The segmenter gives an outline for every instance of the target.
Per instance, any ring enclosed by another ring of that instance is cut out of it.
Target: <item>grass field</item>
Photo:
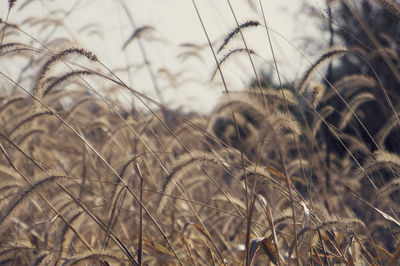
[[[204,39],[215,63],[214,79],[224,84],[224,95],[210,114],[191,112],[180,112],[124,83],[117,72],[110,69],[89,49],[80,48],[76,41],[64,36],[41,40],[29,32],[32,26],[57,27],[59,21],[34,17],[20,24],[11,23],[13,15],[28,10],[31,1],[10,1],[7,18],[2,18],[0,53],[0,265],[328,265],[398,265],[400,253],[400,181],[400,157],[397,145],[400,132],[400,98],[394,88],[385,88],[378,75],[346,74],[332,84],[326,77],[325,68],[342,57],[365,58],[368,63],[375,57],[383,58],[390,70],[385,74],[400,78],[395,45],[385,47],[372,32],[370,38],[375,47],[372,51],[364,51],[362,47],[333,46],[308,60],[307,51],[299,51],[309,63],[309,68],[293,82],[286,82],[279,72],[279,61],[274,58],[273,67],[278,84],[267,88],[263,76],[254,63],[258,56],[247,44],[244,31],[260,30],[269,37],[271,33],[261,12],[260,20],[235,21],[236,26],[218,41],[209,39],[206,24],[194,1],[193,7],[203,28]],[[249,61],[256,80],[241,92],[228,89],[223,70],[237,53]],[[152,27],[143,26],[136,29],[127,43],[140,41]],[[400,9],[395,1],[374,1],[398,15]],[[198,56],[200,43],[183,45],[187,56]],[[240,48],[230,47],[233,38],[241,44]],[[137,104],[129,106],[122,100],[128,97]],[[267,41],[265,45],[274,55],[273,44]],[[229,10],[235,15],[235,11],[227,0]],[[151,78],[156,79],[163,73],[157,72]],[[251,1],[254,6],[260,7],[259,1]]]

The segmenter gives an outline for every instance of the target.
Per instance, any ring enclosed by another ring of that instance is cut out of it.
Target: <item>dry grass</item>
[[[387,139],[400,131],[397,115],[399,101],[393,93],[387,93],[377,78],[359,75],[345,76],[336,84],[312,82],[320,71],[320,65],[339,55],[349,56],[347,48],[334,48],[322,54],[310,67],[294,86],[289,88],[252,88],[239,92],[226,91],[226,95],[209,115],[178,113],[126,85],[91,52],[80,48],[58,48],[60,43],[67,43],[62,37],[45,45],[23,31],[23,27],[2,20],[0,54],[3,66],[12,65],[16,58],[23,60],[19,80],[11,79],[2,67],[0,85],[0,264],[13,265],[222,265],[308,264],[393,265],[398,264],[400,235],[399,191],[400,157],[395,151],[388,152]],[[370,101],[384,105],[388,96],[393,108],[381,107],[386,119],[378,130],[371,131],[371,114],[366,107]],[[232,37],[245,38],[240,31],[262,25],[255,20],[240,25],[227,34],[218,52],[228,48]],[[250,58],[256,54],[244,42],[244,47],[233,50],[220,59],[214,52],[217,67],[213,76],[225,78],[220,70],[234,52],[247,52]],[[142,102],[145,107],[126,110],[113,95],[121,91]],[[182,57],[197,56],[202,45],[184,43]],[[154,27],[144,26],[135,31],[121,49],[128,49],[130,42],[140,38]],[[9,15],[30,5],[9,1]],[[58,21],[42,20],[36,22],[44,27],[49,24],[59,25]],[[397,12],[397,5],[391,1],[379,1]],[[338,149],[329,148],[327,136],[334,139]],[[378,49],[364,57],[380,57]]]

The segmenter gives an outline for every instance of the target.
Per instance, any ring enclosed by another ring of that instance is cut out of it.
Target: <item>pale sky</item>
[[[200,45],[207,45],[206,39],[200,24],[191,0],[123,0],[132,16],[137,27],[152,26],[155,30],[146,32],[145,36],[152,39],[142,41],[163,96],[165,104],[172,107],[204,112],[210,111],[224,91],[218,76],[212,83],[209,82],[216,65],[208,45],[200,52],[203,61],[193,57],[184,61],[177,55],[190,50],[179,45],[183,43],[190,43]],[[41,0],[34,0],[21,11],[19,7],[26,1],[20,0],[12,11],[10,17],[10,22],[18,24],[28,17],[42,17],[63,18],[63,13],[48,14],[56,10],[68,10],[77,5],[69,16],[63,19],[64,27],[57,30],[54,36],[63,35],[73,39],[77,45],[94,52],[104,64],[113,69],[123,68],[128,65],[139,65],[144,62],[137,40],[131,42],[124,51],[120,49],[134,31],[120,0],[55,0],[51,1]],[[301,12],[301,1],[285,0],[263,0],[263,5],[268,25],[284,36],[295,46],[306,53],[304,45],[308,43],[315,48],[317,43],[326,42],[325,38],[316,33],[316,19]],[[226,0],[197,0],[198,7],[208,32],[217,49],[225,36],[236,26]],[[308,65],[298,52],[279,36],[271,32],[275,52],[282,75],[291,81],[301,74]],[[228,87],[231,91],[245,89],[250,79],[255,77],[246,54],[240,54],[231,58],[223,67],[223,72],[228,83]],[[254,57],[257,68],[266,72],[271,72],[271,55],[265,29],[260,27],[244,31],[250,49],[256,51],[262,58]],[[116,72],[124,81],[135,89],[158,99],[146,68],[131,68],[130,77],[124,72]],[[263,24],[258,0],[251,0],[257,10],[251,9],[247,0],[230,0],[240,23],[250,20],[257,20]],[[39,26],[21,26],[42,41],[48,32],[38,33]],[[237,38],[219,56],[220,58],[230,50],[243,47],[241,39]],[[314,6],[320,13],[324,12],[323,0],[307,0],[306,2]],[[8,1],[2,0],[0,6],[0,15],[3,20],[6,14]],[[172,87],[165,70],[177,76],[176,87]],[[80,32],[83,27],[93,23],[92,27]],[[102,36],[96,34],[97,30]]]

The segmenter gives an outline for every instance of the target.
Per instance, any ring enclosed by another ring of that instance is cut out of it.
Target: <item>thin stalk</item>
[[[260,92],[263,96],[263,103],[266,108],[267,112],[267,114],[270,114],[271,112],[268,102],[262,90],[262,87],[258,73],[256,69],[249,49],[247,43],[245,39],[239,23],[230,0],[226,0],[228,4],[234,19],[239,31],[240,35],[248,55],[255,77],[257,81]]]
[[[296,220],[295,215],[296,215],[294,206],[293,197],[291,189],[290,181],[288,176],[281,149],[279,149],[279,155],[282,162],[282,165],[286,179],[289,191],[291,205],[293,218],[293,224],[296,252],[296,259],[297,265],[300,265],[299,255],[299,251],[297,235]],[[286,113],[289,113],[288,103],[287,102],[282,83],[278,66],[273,47],[268,28],[264,11],[261,0],[259,0],[260,5],[262,12],[263,17],[270,47],[273,57],[273,59],[279,82],[282,95],[284,100]],[[301,157],[299,147],[295,133],[292,131],[293,136],[302,170],[303,176],[307,184],[308,184]]]
[[[1,38],[0,46],[3,45],[3,41],[5,33],[7,26],[7,24],[9,16],[11,9],[12,8],[9,8],[7,14],[5,22],[6,22],[4,25]]]
[[[194,7],[202,27],[203,31],[204,32],[208,42],[210,49],[212,53],[222,80],[225,90],[226,93],[229,97],[229,92],[220,65],[208,34],[202,19],[197,6],[195,2],[195,0],[192,0]],[[246,216],[248,217],[249,208],[248,189],[248,182],[245,168],[244,155],[242,149],[239,149],[241,158],[242,168],[244,174],[245,186],[246,210],[247,214]],[[241,142],[239,130],[235,115],[232,109],[231,110],[231,111],[235,126],[236,134],[238,138],[239,146]],[[240,26],[239,29],[240,31]]]
[[[164,104],[164,100],[161,92],[159,88],[158,82],[150,63],[148,59],[147,53],[145,48],[139,35],[137,38],[138,45],[144,60],[145,65],[153,84],[156,93],[159,99],[161,104]],[[132,15],[128,8],[125,4],[123,0],[120,1],[120,2],[130,22],[133,29],[133,31],[135,31],[137,27]]]
[[[142,265],[143,252],[143,209],[140,205],[139,212],[139,227],[138,254],[138,264],[141,265]],[[139,177],[140,181],[140,193],[139,198],[141,203],[143,204],[143,187],[144,179],[141,172],[139,165],[136,162],[136,171]]]
[[[229,96],[229,92],[224,78],[222,72],[219,62],[217,58],[211,42],[203,22],[196,4],[194,0],[191,0],[194,6],[197,14],[201,23],[203,30],[205,34],[211,50],[219,72],[222,79],[226,94]],[[262,93],[261,84],[256,70],[255,69],[254,64],[252,59],[246,42],[240,28],[234,12],[230,4],[229,0],[228,1],[230,6],[244,43],[257,79],[258,81],[260,90],[263,96],[265,106],[266,106],[268,114],[270,113],[269,107],[264,94]],[[249,217],[250,213],[249,202],[248,180],[245,168],[245,161],[243,152],[241,147],[240,151],[241,160],[241,164],[244,176],[245,186],[246,209],[247,215],[245,216]],[[241,139],[238,124],[235,115],[232,109],[231,111],[239,144],[241,146]],[[245,251],[246,253],[244,260],[245,263],[248,262],[249,242],[250,238],[246,237],[245,246],[247,247]],[[246,222],[249,223],[249,221]],[[250,227],[251,229],[251,224]]]

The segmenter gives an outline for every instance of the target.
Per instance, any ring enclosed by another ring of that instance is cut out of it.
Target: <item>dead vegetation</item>
[[[29,75],[20,70],[20,79],[11,79],[3,66],[1,71],[0,120],[0,263],[8,265],[235,265],[296,264],[397,265],[400,251],[399,187],[400,157],[396,152],[388,151],[386,138],[399,130],[398,99],[380,84],[378,77],[346,76],[334,84],[309,81],[320,74],[320,66],[339,56],[352,56],[347,48],[336,47],[321,54],[293,87],[277,89],[258,87],[238,92],[226,90],[226,94],[210,115],[178,113],[126,85],[94,55],[85,49],[69,47],[64,39],[55,40],[45,45],[26,33],[23,26],[8,24],[7,19],[1,22],[2,41],[0,47],[2,66],[12,65],[16,59],[22,57]],[[385,119],[382,127],[371,132],[371,113],[367,106],[372,100],[381,104]],[[116,91],[123,91],[140,100],[146,108],[124,108],[114,96]],[[255,20],[240,24],[227,36],[218,51],[226,50],[233,35],[240,35],[243,28],[262,25]],[[149,25],[137,29],[126,42],[123,49],[153,27]],[[9,1],[9,8],[29,8],[26,2]],[[327,131],[341,148],[333,149],[327,144]],[[216,57],[216,64],[229,64],[229,55],[220,60]],[[34,22],[44,26],[58,21],[42,20]],[[380,1],[397,11],[393,1]],[[255,56],[246,46],[240,51]],[[17,41],[29,37],[34,44]],[[378,46],[375,54],[365,56],[379,56]],[[59,49],[61,43],[65,44],[66,49]]]

